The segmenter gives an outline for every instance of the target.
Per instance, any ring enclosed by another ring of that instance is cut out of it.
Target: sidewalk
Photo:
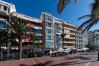
[[[90,66],[99,66],[99,61],[94,61],[96,62],[91,62]]]

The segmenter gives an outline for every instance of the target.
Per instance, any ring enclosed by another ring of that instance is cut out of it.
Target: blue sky
[[[59,14],[57,12],[57,6],[58,0],[4,0],[7,2],[15,4],[17,11],[18,12],[28,15],[34,17],[39,18],[42,11],[43,12],[48,12],[55,16],[55,17],[62,18],[62,19],[78,26],[81,25],[83,21],[80,21],[76,19],[82,16],[90,13],[90,8],[91,10],[90,4],[94,1],[92,0],[79,0],[78,3],[72,3],[70,4],[66,7],[65,8],[61,15],[59,17]],[[97,25],[93,27],[93,29],[97,29],[98,25]]]

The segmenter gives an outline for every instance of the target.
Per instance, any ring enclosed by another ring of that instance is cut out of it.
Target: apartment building
[[[80,31],[76,31],[76,37],[75,48],[80,49],[86,47],[84,46],[88,44],[88,32],[87,31],[83,33],[82,34],[82,30],[78,30]]]
[[[36,37],[35,38],[35,43],[34,41],[35,45],[35,46],[42,45],[43,47],[42,38],[42,20],[38,19],[39,18],[34,18],[23,14],[15,12],[13,12],[12,16],[15,17],[23,19],[25,22],[29,22],[26,24],[28,25],[32,28],[33,28],[32,32],[28,32],[26,33],[32,33],[33,31],[33,34],[34,32]],[[22,41],[27,44],[26,42],[31,42],[31,39],[27,37],[22,40]]]
[[[63,47],[66,48],[75,48],[75,39],[76,33],[75,33],[77,29],[78,28],[74,25],[67,22],[64,22],[63,25],[63,30],[64,34],[67,34],[64,36],[64,40]]]
[[[28,26],[29,24],[32,29],[33,27],[33,31],[31,32],[35,33],[36,37],[37,37],[35,41],[35,45],[43,45],[42,42],[42,21],[40,19],[31,17],[17,12],[16,11],[15,5],[13,4],[8,3],[4,1],[0,1],[0,30],[6,30],[7,29],[9,24],[8,23],[7,21],[9,21],[9,14],[12,14],[13,17],[16,17],[21,19],[25,21],[25,23],[26,21]],[[29,37],[25,37],[24,39],[23,37],[22,43],[23,41],[24,45],[28,43],[26,42],[32,42],[30,38]],[[14,49],[18,48],[18,44],[17,43],[15,43],[11,45],[13,49]],[[4,43],[2,47],[4,49],[6,49],[7,47]],[[18,41],[16,38],[16,42]]]
[[[43,36],[44,34],[43,39],[43,43],[44,43],[46,48],[61,48],[62,47],[61,43],[62,45],[61,41],[62,42],[61,38],[62,28],[62,20],[61,20],[46,12],[42,12],[40,19],[43,21]]]
[[[92,44],[99,45],[99,30],[95,30],[93,31],[89,31],[88,34],[88,44]]]
[[[7,28],[7,24],[8,16],[9,13],[16,12],[15,5],[8,3],[4,1],[0,0],[0,29],[4,29]]]

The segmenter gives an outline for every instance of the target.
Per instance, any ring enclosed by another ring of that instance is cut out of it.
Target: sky
[[[61,15],[58,14],[57,9],[58,0],[4,0],[4,1],[14,4],[16,7],[17,12],[19,12],[32,17],[39,18],[40,18],[41,13],[43,12],[47,12],[53,15],[54,16],[64,20],[65,21],[67,21],[78,26],[80,26],[83,22],[85,20],[78,20],[78,18],[84,15],[90,14],[90,8],[91,10],[90,4],[95,0],[80,0],[76,3],[71,3],[65,7],[65,8],[61,14]],[[91,28],[91,30],[98,29],[99,24],[95,25],[95,26]]]

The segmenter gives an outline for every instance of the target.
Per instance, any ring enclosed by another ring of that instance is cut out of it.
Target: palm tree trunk
[[[23,51],[22,48],[22,39],[19,39],[19,44],[20,52],[20,56],[19,56],[21,60],[22,58]]]
[[[0,61],[2,61],[2,55],[1,44],[0,45]]]
[[[7,58],[9,61],[10,57],[9,59],[10,51],[10,45],[8,41],[7,44],[8,42],[7,47]]]
[[[98,59],[97,59],[99,62],[99,48],[98,51]]]

